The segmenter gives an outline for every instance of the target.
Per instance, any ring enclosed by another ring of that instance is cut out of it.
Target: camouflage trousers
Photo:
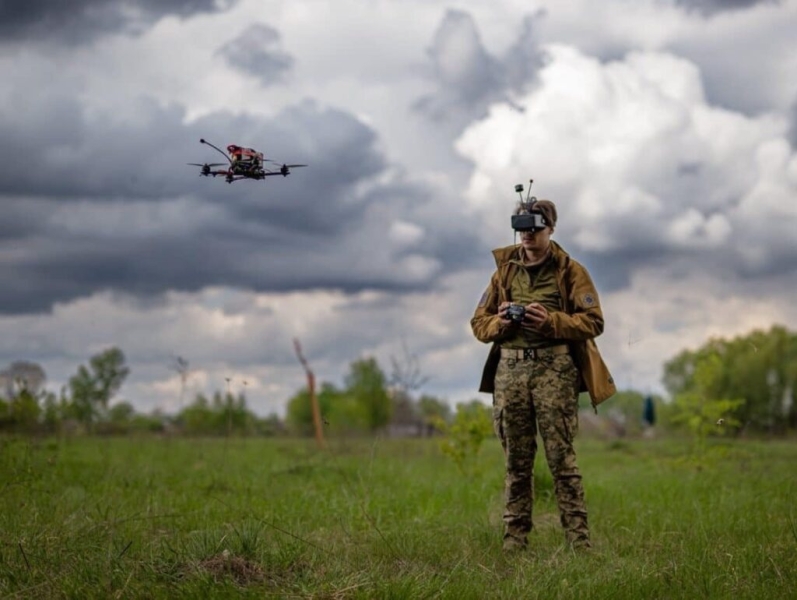
[[[589,546],[589,532],[581,476],[577,465],[573,442],[577,429],[577,392],[578,372],[569,353],[524,360],[501,357],[496,374],[494,400],[494,428],[504,448],[506,465],[504,522],[506,542],[525,545],[528,534],[532,528],[532,510],[534,495],[533,469],[537,450],[537,432],[542,440],[548,465],[552,474],[560,518],[567,540],[575,546]]]

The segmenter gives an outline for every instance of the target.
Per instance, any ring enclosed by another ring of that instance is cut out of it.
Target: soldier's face
[[[521,243],[524,249],[532,251],[541,251],[546,249],[550,242],[550,237],[553,230],[551,227],[545,227],[544,229],[535,231],[536,232],[526,231],[520,232],[520,237]]]

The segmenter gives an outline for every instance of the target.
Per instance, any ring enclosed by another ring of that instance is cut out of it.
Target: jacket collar
[[[496,262],[496,266],[499,268],[513,259],[519,258],[522,250],[521,244],[515,244],[495,249],[492,252]],[[567,252],[556,242],[551,239],[551,253],[557,264],[560,267],[564,266],[569,256]]]

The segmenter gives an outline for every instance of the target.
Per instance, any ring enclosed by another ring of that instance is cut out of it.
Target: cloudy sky
[[[556,201],[561,219],[553,238],[589,268],[601,294],[607,329],[598,343],[620,387],[659,392],[663,364],[680,350],[699,346],[712,336],[732,336],[775,324],[797,327],[797,0],[465,0],[454,2],[423,0],[136,0],[0,1],[0,368],[20,359],[39,362],[54,392],[93,354],[115,344],[125,352],[132,373],[119,395],[143,411],[177,408],[180,388],[174,357],[190,361],[189,391],[244,390],[257,413],[282,412],[286,400],[306,382],[291,345],[297,337],[319,379],[339,384],[353,359],[374,355],[389,373],[392,360],[415,354],[428,381],[423,391],[457,402],[479,397],[476,390],[488,347],[473,339],[468,320],[493,270],[490,249],[514,242],[508,219],[515,201],[514,185],[534,178],[534,193]],[[199,139],[256,147],[276,161],[309,163],[288,177],[228,184],[200,176],[188,163],[219,160]]]

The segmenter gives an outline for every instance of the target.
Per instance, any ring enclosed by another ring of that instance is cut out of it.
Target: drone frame
[[[244,179],[260,180],[270,176],[280,176],[287,177],[290,173],[291,168],[308,166],[305,164],[282,164],[278,171],[272,171],[265,168],[261,165],[254,168],[249,172],[244,171],[238,172],[235,170],[235,166],[231,158],[223,151],[213,144],[201,138],[200,143],[205,144],[216,150],[229,162],[230,169],[213,171],[210,167],[223,165],[224,163],[201,164],[195,163],[187,163],[193,166],[199,166],[203,169],[200,173],[201,176],[224,176],[227,183],[231,183]],[[272,160],[263,158],[263,161],[275,164],[279,164]]]

